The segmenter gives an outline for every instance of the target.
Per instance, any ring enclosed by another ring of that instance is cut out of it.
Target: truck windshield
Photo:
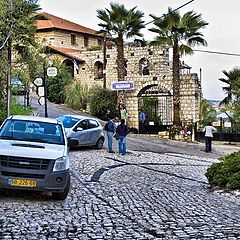
[[[8,119],[2,127],[1,131],[0,132],[0,139],[8,139],[24,141],[37,142],[42,142],[52,144],[58,144],[62,145],[66,143],[64,143],[63,130],[61,125],[52,123],[34,121],[22,120],[18,120]]]

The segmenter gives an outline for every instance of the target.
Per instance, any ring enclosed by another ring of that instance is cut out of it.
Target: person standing
[[[111,153],[116,153],[113,150],[113,135],[114,135],[116,131],[115,118],[113,116],[109,116],[109,120],[108,121],[105,125],[104,130],[105,130],[107,134],[108,144],[108,152]]]
[[[121,104],[123,105],[120,105],[120,118],[125,120],[125,124],[127,124],[128,118],[128,112],[125,106],[126,105]]]
[[[146,115],[142,110],[141,108],[139,111],[139,133],[144,133],[145,131],[145,127]]]
[[[118,135],[118,142],[119,150],[119,154],[125,155],[126,153],[126,137],[128,133],[128,128],[126,124],[125,125],[125,120],[123,119],[121,119],[121,123],[117,126],[116,132]]]
[[[204,127],[203,132],[205,132],[205,152],[211,152],[212,148],[212,142],[213,136],[213,132],[217,131],[217,129],[215,127],[214,128],[210,122],[207,124],[208,125]]]

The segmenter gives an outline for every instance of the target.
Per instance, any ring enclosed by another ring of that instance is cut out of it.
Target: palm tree
[[[228,85],[222,88],[223,90],[227,95],[220,103],[220,105],[227,105],[233,102],[234,101],[238,101],[240,97],[240,92],[239,94],[240,86],[240,68],[236,67],[232,70],[228,72],[225,70],[223,70],[224,75],[228,78],[227,79],[223,78],[218,79]]]
[[[97,17],[103,22],[98,25],[103,29],[101,30],[111,36],[116,45],[117,49],[117,67],[118,81],[123,81],[126,73],[125,65],[124,52],[124,38],[130,38],[136,36],[142,37],[142,35],[140,32],[141,29],[145,27],[144,22],[142,19],[144,15],[141,11],[136,10],[136,6],[128,11],[123,4],[114,3],[110,3],[110,9],[101,10],[97,10]],[[118,106],[125,103],[124,91],[118,91]]]
[[[200,119],[199,123],[204,126],[205,125],[209,122],[212,122],[216,120],[217,114],[216,110],[215,109],[208,100],[204,99],[202,99],[200,106]]]
[[[35,37],[36,25],[36,19],[42,19],[43,17],[36,13],[41,9],[35,0],[27,0],[29,1],[21,0],[8,1],[0,0],[1,9],[0,14],[1,31],[0,42],[1,46],[7,35],[11,36],[11,48],[4,47],[0,52],[1,59],[5,59],[5,62],[3,61],[0,62],[0,71],[1,69],[0,78],[0,82],[5,80],[6,65],[8,64],[7,58],[9,58],[11,54],[8,54],[8,50],[11,49],[15,56],[14,61],[14,68],[18,67],[25,70],[25,66],[29,66],[30,69],[33,69],[33,53],[36,49],[37,45]]]
[[[151,44],[154,45],[169,46],[173,48],[173,65],[172,69],[173,73],[173,117],[174,115],[173,123],[179,126],[180,124],[180,75],[179,71],[180,67],[180,56],[184,54],[193,54],[193,50],[194,49],[190,48],[196,45],[201,45],[206,46],[207,42],[203,38],[203,34],[199,32],[199,30],[209,24],[203,20],[200,14],[190,11],[181,16],[178,11],[173,11],[170,7],[167,14],[162,15],[162,17],[157,17],[154,15],[150,15],[154,20],[154,24],[156,27],[149,29],[150,31],[159,34]]]

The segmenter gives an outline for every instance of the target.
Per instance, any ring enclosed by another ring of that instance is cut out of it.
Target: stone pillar
[[[129,116],[128,127],[132,127],[138,129],[138,98],[133,96],[132,97],[128,96],[126,99],[126,107],[128,111]]]

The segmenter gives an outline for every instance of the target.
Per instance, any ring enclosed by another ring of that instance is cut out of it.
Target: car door
[[[101,129],[100,131],[99,125],[97,121],[93,119],[89,119],[89,140],[91,143],[91,145],[95,145],[97,141],[100,137],[101,134],[100,133]]]
[[[89,120],[87,119],[82,119],[74,128],[74,135],[73,137],[78,139],[79,141],[79,145],[84,146],[92,145],[91,144],[91,138],[89,126]]]

